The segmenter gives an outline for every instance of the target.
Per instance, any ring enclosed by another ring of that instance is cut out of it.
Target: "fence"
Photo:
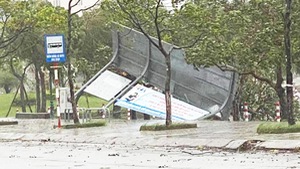
[[[110,110],[107,108],[88,108],[78,107],[76,112],[78,117],[78,118],[82,120],[82,123],[88,122],[92,120],[92,113],[95,112],[100,116],[98,117],[105,119],[107,116],[108,114],[108,118],[110,121]],[[73,119],[73,113],[72,109],[65,109],[65,110],[62,116],[63,117],[65,122],[70,122],[71,119]]]

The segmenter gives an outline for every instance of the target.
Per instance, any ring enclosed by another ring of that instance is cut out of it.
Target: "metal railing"
[[[81,119],[82,123],[89,122],[92,120],[92,113],[96,111],[100,117],[100,118],[105,119],[107,119],[107,116],[109,121],[110,121],[110,116],[111,118],[110,111],[108,108],[86,108],[80,107],[82,108],[77,108],[77,114],[80,121]],[[72,109],[65,109],[64,113],[63,114],[63,118],[65,122],[70,122],[71,118],[71,115],[73,118],[73,114]]]

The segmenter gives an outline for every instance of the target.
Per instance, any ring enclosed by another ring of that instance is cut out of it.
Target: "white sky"
[[[81,9],[83,9],[91,6],[96,2],[98,1],[96,0],[80,0],[79,4],[73,8],[72,12],[75,12]],[[69,0],[47,0],[47,1],[52,3],[55,6],[60,6],[65,8],[66,10],[68,7]],[[171,1],[173,0],[162,0],[163,4],[169,9],[173,7],[172,6]],[[78,0],[73,0],[73,3],[76,3],[77,1]],[[79,15],[81,15],[80,13]],[[180,7],[180,4],[179,5]]]

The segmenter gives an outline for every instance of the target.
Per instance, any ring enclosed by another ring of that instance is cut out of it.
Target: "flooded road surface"
[[[57,119],[52,120],[48,119],[23,120],[17,119],[19,123],[18,125],[0,126],[0,136],[1,138],[1,133],[14,135],[21,134],[30,134],[49,135],[53,137],[61,137],[61,139],[68,138],[80,137],[85,139],[89,138],[92,140],[100,140],[104,138],[108,139],[117,138],[122,138],[126,139],[130,137],[137,139],[141,138],[146,139],[152,139],[164,137],[199,139],[233,139],[266,140],[300,140],[300,133],[279,134],[268,134],[260,135],[256,133],[256,128],[262,122],[239,122],[217,121],[196,121],[198,127],[193,129],[173,130],[166,131],[146,132],[140,132],[139,129],[143,124],[164,123],[164,120],[159,121],[131,120],[133,121],[119,120],[111,120],[107,124],[107,126],[93,128],[71,129],[53,129],[53,125],[57,125]],[[62,120],[62,124],[66,124],[68,123]]]
[[[263,169],[300,169],[300,153],[278,153],[278,151],[254,152],[236,152],[222,151],[218,149],[210,150],[197,150],[198,146],[202,145],[203,141],[212,141],[216,140],[217,147],[223,147],[223,142],[228,145],[228,140],[242,139],[251,140],[293,140],[295,141],[300,140],[300,133],[273,135],[260,135],[256,134],[256,127],[261,123],[257,122],[236,122],[214,121],[197,121],[198,127],[193,129],[189,129],[149,132],[144,132],[138,131],[141,125],[153,123],[162,123],[165,121],[149,121],[139,120],[135,121],[115,120],[111,120],[106,126],[102,127],[75,129],[54,129],[52,126],[57,124],[57,120],[39,120],[18,120],[19,125],[0,126],[0,163],[1,169],[50,169],[54,168],[65,169],[145,169],[161,168],[182,169],[254,169],[258,168]],[[68,122],[61,121],[64,125]],[[181,146],[182,143],[187,146]]]
[[[264,169],[300,169],[300,154],[287,153],[257,152],[240,153],[234,152],[216,152],[208,150],[204,151],[188,148],[145,147],[135,146],[106,145],[98,144],[61,143],[49,142],[17,141],[11,142],[0,142],[0,160],[1,168],[6,169],[52,169],[56,168],[63,169],[153,169],[157,168],[180,169]]]

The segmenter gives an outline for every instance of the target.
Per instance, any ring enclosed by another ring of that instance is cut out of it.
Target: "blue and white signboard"
[[[44,35],[45,43],[45,47],[46,61],[47,63],[56,62],[65,62],[66,60],[66,54],[65,49],[64,36],[61,34],[56,34],[54,35]]]
[[[150,115],[166,119],[166,110],[165,98],[164,94],[147,87],[138,84],[134,87],[120,99],[115,103],[115,105],[123,107],[130,109]],[[184,121],[189,121],[196,120],[204,116],[209,114],[211,112],[196,107],[184,102],[174,98],[171,99],[172,118],[173,120]]]

